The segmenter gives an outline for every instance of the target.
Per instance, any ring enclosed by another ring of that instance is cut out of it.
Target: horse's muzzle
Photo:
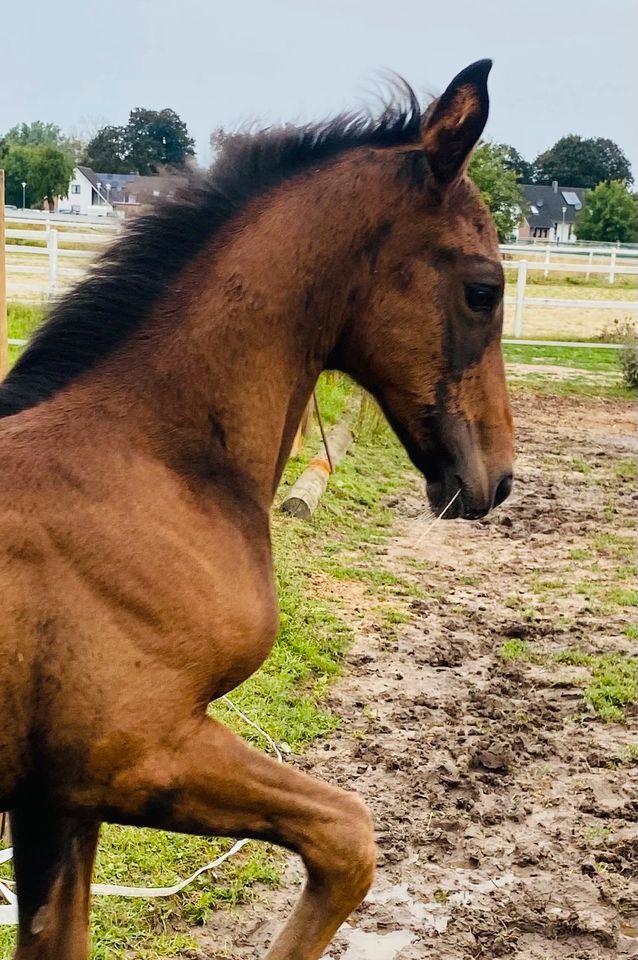
[[[488,493],[479,494],[472,492],[471,487],[456,474],[425,484],[429,503],[433,512],[442,519],[457,519],[476,520],[485,517],[491,510],[504,502],[510,494],[513,486],[513,474],[509,472],[500,477]]]

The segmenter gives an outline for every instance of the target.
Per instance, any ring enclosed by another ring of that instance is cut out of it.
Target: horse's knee
[[[353,900],[362,900],[371,886],[374,876],[377,852],[372,817],[368,808],[361,799],[353,793],[341,791],[331,819],[321,819],[312,832],[310,848],[304,857],[308,870],[310,883],[327,884],[333,888],[346,886]]]

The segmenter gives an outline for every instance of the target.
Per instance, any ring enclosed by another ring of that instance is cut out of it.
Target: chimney
[[[556,193],[558,193],[558,181],[554,180],[552,183],[553,192]]]

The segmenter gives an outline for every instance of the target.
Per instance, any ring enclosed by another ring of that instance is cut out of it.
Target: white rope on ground
[[[99,896],[116,896],[132,898],[158,898],[171,896],[181,891],[202,874],[213,870],[235,855],[250,841],[247,837],[236,842],[228,851],[196,870],[191,876],[167,887],[149,887],[127,886],[112,884],[91,884],[91,892]],[[10,888],[14,885],[14,881],[0,880],[0,893],[7,901],[7,905],[0,906],[0,926],[16,925],[18,921],[17,896]],[[262,737],[276,756],[278,762],[283,763],[283,756],[274,739],[252,720],[225,695],[223,700],[242,720]],[[0,864],[11,861],[13,853],[12,847],[0,851]]]

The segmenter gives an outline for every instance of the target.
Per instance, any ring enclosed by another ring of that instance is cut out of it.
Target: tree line
[[[57,124],[38,121],[16,125],[0,138],[0,167],[5,169],[6,203],[18,206],[39,207],[46,201],[52,209],[55,197],[67,194],[74,167],[81,163],[98,172],[149,175],[163,169],[182,170],[194,154],[194,141],[189,135],[186,125],[174,110],[168,108],[158,111],[138,107],[131,111],[126,126],[104,126],[88,141],[65,135]]]
[[[148,175],[165,169],[182,170],[194,157],[194,143],[184,122],[173,109],[154,110],[138,107],[130,112],[128,122],[124,126],[104,125],[87,141],[64,134],[56,124],[39,121],[29,124],[18,124],[0,138],[0,166],[5,169],[7,204],[40,207],[46,199],[51,208],[57,195],[66,195],[74,167],[82,163],[97,172]],[[484,142],[478,145],[468,169],[490,208],[501,239],[509,239],[516,230],[525,203],[521,183],[551,184],[555,180],[563,187],[580,187],[591,190],[577,221],[577,236],[581,239],[635,242],[637,228],[636,195],[629,192],[633,179],[628,159],[618,145],[606,138],[584,138],[570,133],[529,163],[512,145]],[[210,137],[213,149],[223,149],[225,134],[217,129]]]

